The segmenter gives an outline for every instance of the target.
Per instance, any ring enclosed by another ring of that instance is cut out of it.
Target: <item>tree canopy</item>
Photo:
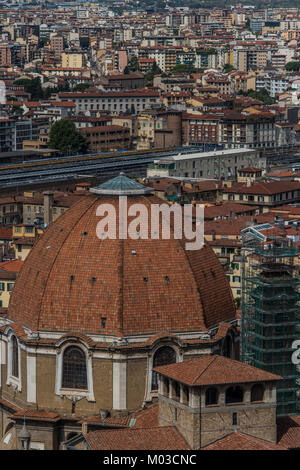
[[[90,84],[88,83],[79,83],[75,85],[72,91],[81,91],[86,89],[90,87]]]
[[[298,71],[300,68],[300,62],[294,61],[290,61],[292,62],[288,62],[285,66],[285,69],[288,71]]]
[[[162,73],[161,69],[158,66],[156,62],[154,62],[151,69],[149,69],[145,75],[145,79],[150,82],[152,82],[154,78],[155,75],[161,75]]]
[[[88,149],[88,145],[86,140],[81,133],[77,131],[75,124],[71,121],[67,119],[63,119],[55,122],[50,131],[50,136],[49,147],[60,151],[62,155],[82,154],[87,153]]]
[[[236,70],[233,65],[229,64],[225,64],[224,67],[223,71],[224,73],[228,73],[234,70]]]
[[[135,56],[131,56],[128,62],[128,65],[125,67],[124,72],[125,73],[130,73],[130,71],[137,71],[139,67],[138,60],[139,59]]]
[[[185,74],[195,73],[199,70],[195,68],[193,64],[177,64],[172,70],[173,73],[187,73]]]
[[[37,101],[44,98],[44,94],[43,90],[41,86],[41,82],[39,77],[37,77],[33,79],[24,78],[18,79],[13,82],[14,85],[19,85],[24,86],[24,90],[26,93],[30,93],[32,101],[33,100],[37,100]]]
[[[252,89],[245,92],[240,91],[239,94],[239,95],[248,96],[254,99],[256,99],[263,102],[266,105],[270,105],[276,103],[276,99],[270,96],[267,90],[263,88],[258,91],[252,90]]]

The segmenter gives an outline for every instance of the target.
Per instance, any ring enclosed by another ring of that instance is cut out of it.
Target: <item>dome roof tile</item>
[[[197,251],[186,251],[181,240],[99,239],[96,234],[96,227],[99,220],[95,213],[100,202],[112,204],[118,210],[118,198],[111,196],[98,196],[91,194],[82,198],[53,223],[49,227],[33,248],[22,267],[14,287],[9,306],[8,317],[36,331],[74,332],[117,336],[169,332],[205,331],[212,326],[235,317],[235,309],[230,287],[222,267],[212,249],[208,245]],[[128,197],[128,205],[139,202],[149,207],[152,203],[160,204],[161,200],[151,195]]]

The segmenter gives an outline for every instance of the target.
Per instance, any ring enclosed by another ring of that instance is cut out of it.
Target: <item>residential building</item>
[[[130,133],[129,129],[123,126],[113,125],[109,125],[105,126],[97,126],[82,128],[80,128],[80,131],[85,138],[89,146],[89,150],[91,153],[102,152],[117,151],[115,150],[129,149],[131,145]]]
[[[58,94],[60,100],[72,100],[76,106],[76,113],[84,112],[88,111],[92,113],[96,113],[99,111],[108,111],[117,114],[123,113],[144,111],[146,109],[150,109],[152,105],[159,104],[159,93],[155,91],[146,89],[144,90],[124,91],[116,92],[99,92],[71,93],[67,92]]]

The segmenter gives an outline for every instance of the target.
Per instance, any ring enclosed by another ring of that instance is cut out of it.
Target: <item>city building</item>
[[[266,158],[261,156],[259,151],[245,148],[243,149],[218,150],[214,152],[198,152],[187,154],[180,154],[169,157],[165,157],[159,160],[155,160],[153,165],[148,168],[147,176],[166,176],[192,178],[217,179],[235,179],[238,169],[245,166],[256,166],[264,169],[266,165]]]

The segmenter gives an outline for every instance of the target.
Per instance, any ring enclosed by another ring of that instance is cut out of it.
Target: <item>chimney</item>
[[[45,226],[49,226],[53,219],[52,214],[52,210],[54,198],[54,196],[53,192],[49,191],[46,191],[42,194],[44,194],[44,224]]]

